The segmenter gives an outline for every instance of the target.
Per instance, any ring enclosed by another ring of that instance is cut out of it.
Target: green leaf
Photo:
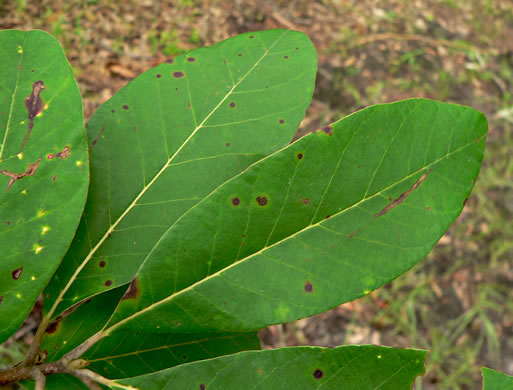
[[[513,390],[513,376],[509,376],[497,371],[490,369],[491,368],[482,367],[483,383],[483,390]]]
[[[151,374],[116,381],[121,389],[132,388],[148,390],[156,389],[207,390],[254,389],[293,389],[298,390],[327,389],[360,390],[364,389],[397,390],[411,390],[415,377],[424,373],[423,362],[426,356],[426,351],[373,346],[343,346],[332,349],[313,347],[298,347],[261,351],[247,352],[183,365]]]
[[[4,341],[25,319],[37,298],[58,266],[68,247],[75,232],[84,206],[89,179],[88,154],[84,128],[81,96],[70,66],[59,43],[44,31],[28,31],[7,30],[0,32],[0,50],[2,58],[0,62],[0,279],[0,342]]]
[[[247,333],[217,333],[208,335],[188,334],[173,334],[169,335],[128,333],[122,333],[111,336],[104,339],[82,357],[88,364],[88,368],[108,378],[126,378],[153,372],[185,363],[226,355],[242,351],[257,350],[261,347],[256,331]]]
[[[149,252],[167,229],[184,213],[218,186],[267,154],[286,144],[292,137],[311,99],[316,71],[316,55],[310,40],[302,33],[281,29],[240,35],[210,47],[192,51],[142,74],[120,91],[97,111],[87,125],[91,151],[92,181],[85,213],[71,248],[45,293],[45,312],[57,314],[82,299],[129,282]]]
[[[480,169],[487,130],[486,119],[482,114],[470,108],[422,99],[412,99],[391,104],[379,105],[360,111],[303,138],[254,165],[223,185],[192,209],[167,231],[142,266],[103,334],[112,334],[119,331],[171,332],[244,331],[293,320],[321,312],[366,294],[390,281],[410,268],[429,252],[460,212]]]

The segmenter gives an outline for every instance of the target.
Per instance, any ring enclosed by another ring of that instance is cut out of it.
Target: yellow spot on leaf
[[[33,247],[35,254],[38,254],[45,248],[39,245],[35,244],[34,243],[34,247]]]
[[[17,154],[18,159],[22,160],[23,158],[23,153],[21,152]]]
[[[17,298],[21,299],[22,297],[21,293],[17,293],[16,296]]]
[[[377,358],[380,359],[382,358],[382,355],[377,355]]]
[[[372,293],[370,292],[372,291],[367,289],[362,292],[366,295],[370,293]]]
[[[37,212],[36,216],[38,217],[36,218],[40,218],[45,215],[45,210],[41,209],[40,208]]]
[[[27,191],[25,190],[24,189],[21,193],[25,195],[27,195]]]
[[[48,226],[44,226],[43,225],[41,234],[44,235],[50,230],[50,227]]]
[[[33,281],[36,280],[36,276],[31,276],[31,280]]]
[[[18,45],[18,46],[17,50],[19,54],[23,54],[23,49],[21,45]]]
[[[81,165],[82,167],[82,163],[83,164],[81,160],[77,160],[79,161],[76,161],[76,166],[80,167]]]

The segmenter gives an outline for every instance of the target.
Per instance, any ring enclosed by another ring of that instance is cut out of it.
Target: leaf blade
[[[282,388],[307,389],[386,389],[395,390],[410,389],[416,376],[424,374],[423,361],[426,355],[426,351],[393,349],[388,347],[366,346],[344,346],[331,349],[312,347],[296,347],[262,351],[246,352],[184,365],[139,377],[114,381],[115,383],[140,389],[169,389],[178,387],[185,389],[208,389],[206,390],[243,388],[259,389]]]
[[[28,314],[38,296],[58,266],[75,232],[85,201],[89,180],[87,147],[84,128],[81,96],[70,66],[59,43],[47,33],[36,30],[25,32],[14,30],[0,31],[0,46],[7,59],[0,65],[0,78],[11,85],[0,87],[0,139],[2,143],[0,149],[0,178],[2,186],[0,193],[0,258],[2,270],[0,277],[0,342],[4,340],[18,327]]]
[[[140,76],[99,109],[88,125],[90,143],[95,145],[91,154],[93,179],[85,214],[71,250],[58,272],[58,279],[67,281],[65,295],[54,280],[47,290],[46,311],[61,311],[84,298],[129,282],[144,257],[168,226],[221,182],[239,172],[266,153],[287,142],[301,119],[311,97],[316,66],[314,49],[308,38],[301,33],[279,30],[244,34],[207,49],[200,49],[174,59],[173,64],[164,64]],[[165,95],[179,111],[160,110],[161,118],[154,119],[151,113],[156,101],[162,104],[164,100],[156,97],[154,90]],[[266,79],[269,87],[276,86],[276,75],[282,77],[281,88],[251,89],[260,79],[252,74],[261,73],[272,75]],[[261,108],[255,111],[270,113],[247,123],[236,118],[247,118],[251,102]],[[225,76],[216,85],[209,79],[205,67],[226,72]],[[290,74],[290,70],[302,65],[308,73],[299,81]],[[272,50],[289,53],[288,58],[267,60]],[[246,61],[255,53],[250,47],[251,41],[260,46],[260,56]],[[294,93],[276,104],[276,97]],[[166,83],[160,88],[146,88],[155,83]],[[81,261],[78,271],[74,265],[73,256]],[[197,183],[190,183],[191,175],[201,178]],[[123,263],[112,258],[124,253]],[[135,145],[134,149],[127,147],[127,138]],[[102,261],[109,264],[100,270],[98,265]],[[137,105],[146,107],[134,115]],[[226,85],[226,80],[235,81],[234,86]],[[235,100],[230,98],[234,92],[240,92]],[[224,64],[226,55],[231,55],[230,62]],[[147,136],[141,137],[139,129],[143,129]],[[134,160],[132,151],[139,154]]]
[[[185,215],[168,231],[140,269],[134,282],[139,295],[134,299],[122,300],[105,333],[123,330],[152,331],[162,326],[168,331],[230,331],[259,328],[275,323],[290,321],[320,312],[363,295],[383,285],[411,267],[432,248],[461,210],[479,170],[487,128],[484,116],[472,109],[420,99],[413,99],[392,104],[375,106],[351,115],[333,125],[329,130],[310,135],[257,163],[227,183]],[[434,153],[428,149],[414,155],[407,167],[403,166],[403,153],[398,153],[383,161],[399,130],[413,139],[435,125],[430,122],[419,125],[418,106],[422,106],[424,118],[431,118],[434,112],[445,113],[434,120],[441,134],[424,136],[439,138],[445,145],[436,144]],[[444,137],[448,117],[464,113],[451,140]],[[388,167],[388,179],[376,189],[369,190],[381,166]],[[380,138],[380,154],[366,141],[371,134]],[[409,113],[410,117],[398,116],[392,122],[390,112]],[[447,183],[447,176],[457,171],[455,183]],[[163,315],[170,320],[164,326],[159,320]],[[364,175],[365,180],[355,180],[356,175]],[[322,156],[325,165],[320,164],[317,156]],[[283,181],[292,188],[283,190]],[[204,219],[210,217],[198,227],[197,221]],[[235,196],[239,201],[237,205],[231,204]]]

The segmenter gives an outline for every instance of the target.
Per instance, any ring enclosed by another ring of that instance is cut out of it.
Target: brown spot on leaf
[[[332,216],[329,215],[328,214],[325,218],[326,219],[328,219]]]
[[[280,124],[284,124],[285,123],[284,119],[280,119],[279,122]]]
[[[3,300],[3,296],[0,296],[0,304],[1,304]]]
[[[397,206],[402,203],[407,196],[420,186],[421,183],[427,178],[428,174],[427,172],[426,172],[414,183],[410,189],[403,193],[396,199],[382,210],[379,213],[375,214],[375,218],[379,217],[385,214],[393,208]]]
[[[121,299],[122,300],[131,299],[135,299],[137,296],[138,290],[137,283],[137,279],[134,277],[131,282],[127,290]]]
[[[230,143],[226,143],[226,145],[225,143],[226,147],[230,147]]]
[[[55,182],[56,180],[57,175],[55,175],[52,177],[52,181]]]
[[[284,59],[288,59],[289,57],[288,56],[284,56]]]
[[[174,61],[174,59],[172,58],[170,58],[166,60],[167,63],[172,64]]]
[[[234,197],[232,200],[232,204],[235,206],[238,206],[240,203],[240,199],[238,197]]]
[[[178,78],[180,78],[184,76],[184,73],[180,71],[177,71],[173,73],[173,77]]]
[[[43,81],[39,80],[34,83],[32,87],[32,92],[25,100],[25,106],[28,112],[28,120],[29,118],[28,128],[25,136],[22,142],[20,149],[21,150],[23,149],[27,141],[29,140],[31,132],[34,126],[34,118],[42,111],[43,107],[43,102],[40,96],[41,92],[46,88]]]
[[[24,177],[29,176],[33,176],[37,169],[42,158],[39,158],[35,163],[31,164],[29,164],[24,172],[17,174],[11,172],[6,170],[0,170],[0,172],[2,175],[10,177],[10,179],[8,183],[6,191],[8,191],[15,182],[16,181]]]
[[[242,56],[241,52],[240,54],[239,52],[238,56]]]
[[[115,109],[112,109],[111,112],[114,113],[116,112]]]
[[[47,159],[50,160],[54,158],[55,157],[54,154],[48,154]]]
[[[193,57],[188,57],[187,60],[189,62],[194,62],[197,60]]]
[[[430,207],[428,206],[426,206],[426,211],[430,211]]]
[[[229,106],[232,108],[233,108],[237,105],[236,104],[235,102],[231,102]]]
[[[252,35],[248,37],[251,39],[253,39],[255,37]]]
[[[350,238],[352,238],[359,232],[360,228],[357,228],[357,229],[353,231],[353,232],[348,235],[348,238],[352,239]]]
[[[257,203],[261,206],[265,206],[266,205],[268,201],[266,197],[265,196],[259,197],[261,196],[257,196],[256,199]]]
[[[163,76],[160,74],[156,74],[156,78],[160,78]]]
[[[71,153],[70,150],[71,149],[67,146],[65,146],[63,150],[55,155],[55,157],[59,157],[63,160],[69,157]]]
[[[298,153],[297,156],[297,157],[300,161],[303,157],[303,154],[302,153]]]
[[[324,132],[330,136],[333,134],[333,130],[331,126],[328,125],[328,126],[323,127],[322,130]]]
[[[106,285],[104,286],[111,286],[112,285],[112,281],[111,280],[107,280],[104,284]]]
[[[46,333],[50,334],[54,333],[57,329],[59,324],[59,321],[54,321],[48,327],[47,326]]]
[[[309,293],[313,292],[313,286],[311,282],[307,281],[304,286],[304,288],[305,292]]]
[[[309,198],[305,198],[303,201],[304,204],[308,204],[310,202]]]
[[[23,271],[23,267],[21,267],[19,268],[14,270],[11,274],[12,274],[12,278],[15,280],[19,279]]]
[[[101,267],[101,268],[105,267],[106,263],[106,262],[102,260],[102,261],[99,262],[99,267]]]
[[[313,373],[314,378],[317,379],[321,379],[323,376],[323,371],[319,369],[316,369]]]
[[[200,384],[199,389],[201,390],[205,390],[206,388],[207,387],[203,384]]]
[[[129,108],[130,107],[126,104],[125,104],[121,107],[125,110],[128,110]]]
[[[465,199],[463,203],[463,207],[465,207],[465,205],[466,205],[468,201],[468,197],[466,198]]]

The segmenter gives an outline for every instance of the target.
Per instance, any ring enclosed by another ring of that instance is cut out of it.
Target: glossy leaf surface
[[[106,335],[120,331],[173,332],[239,331],[255,329],[312,315],[361,296],[383,285],[407,270],[427,254],[458,215],[479,171],[483,154],[487,124],[483,115],[473,109],[421,99],[412,99],[391,104],[379,105],[360,111],[303,138],[254,165],[222,186],[186,214],[165,234],[139,271],[129,291],[114,314]]]
[[[482,368],[483,382],[483,390],[513,390],[513,376],[509,376],[500,372],[493,370],[489,368],[484,367]]]
[[[416,376],[424,374],[423,362],[426,355],[425,351],[372,346],[343,346],[332,349],[309,347],[299,347],[241,353],[223,357],[184,365],[139,377],[116,381],[123,385],[142,390],[175,390],[214,390],[247,389],[259,390],[282,389],[309,390],[313,389],[376,390],[410,390]]]
[[[4,341],[22,322],[61,261],[75,232],[84,206],[89,180],[88,156],[86,138],[83,123],[82,100],[70,66],[59,43],[47,33],[37,30],[26,32],[14,30],[0,31],[0,190],[0,342]]]
[[[247,166],[290,141],[311,100],[316,70],[316,55],[310,40],[302,33],[281,29],[239,35],[208,48],[198,49],[156,67],[139,76],[100,108],[87,124],[91,152],[92,182],[85,213],[71,248],[46,292],[45,311],[60,303],[55,315],[82,299],[129,282],[146,256],[161,236],[179,217],[223,182],[244,170]],[[64,293],[62,303],[57,296]]]

